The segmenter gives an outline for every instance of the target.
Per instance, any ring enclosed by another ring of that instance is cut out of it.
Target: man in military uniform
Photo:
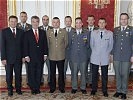
[[[49,17],[47,15],[45,15],[42,17],[42,23],[43,23],[43,25],[39,27],[40,29],[44,30],[46,32],[49,30],[53,28],[52,26],[49,26]],[[47,58],[47,60],[46,60],[47,69],[48,69],[48,78],[47,77],[48,85],[50,84],[50,64],[49,64],[49,59]],[[42,73],[41,85],[43,85],[44,84],[43,72]],[[43,70],[42,70],[43,71]]]
[[[49,55],[50,69],[50,93],[53,93],[56,89],[56,65],[58,69],[58,83],[59,91],[62,93],[66,92],[65,91],[64,73],[64,67],[65,55],[65,51],[68,44],[68,36],[66,30],[60,28],[60,19],[58,17],[54,17],[52,20],[52,23],[53,29],[52,29],[48,31],[47,32],[48,47],[49,51]]]
[[[113,55],[113,61],[114,67],[116,78],[116,89],[117,87],[116,93],[112,96],[117,97],[121,96],[121,99],[125,99],[127,98],[126,96],[128,88],[128,82],[129,74],[131,66],[131,61],[133,64],[133,47],[132,49],[133,43],[133,27],[132,27],[128,25],[128,21],[129,17],[127,13],[121,13],[120,18],[120,26],[115,28],[114,31],[114,45],[112,53]]]
[[[92,84],[92,68],[90,64],[90,58],[91,52],[91,48],[89,48],[88,51],[89,56],[87,57],[89,57],[88,61],[88,65],[86,71],[86,87],[88,84],[88,82],[91,88]],[[97,30],[98,30],[98,27],[94,25],[95,21],[95,19],[94,15],[88,15],[88,19],[87,20],[88,26],[84,28],[88,31],[89,31],[90,35],[92,31]],[[90,67],[90,71],[88,71],[88,67]]]
[[[65,64],[64,67],[64,77],[66,80],[66,71],[67,73],[68,63],[69,63],[70,71],[71,69],[71,62],[69,62],[70,59],[69,55],[70,57],[70,50],[69,49],[71,48],[67,47],[66,50]],[[74,29],[71,25],[72,24],[72,20],[71,16],[67,16],[66,15],[65,19],[64,23],[65,21],[65,26],[67,27],[63,28],[66,30],[69,35]]]
[[[26,22],[28,17],[27,18],[27,13],[23,11],[23,12],[20,13],[20,21],[21,22],[17,23],[17,28],[21,29],[25,32],[31,29],[33,27],[31,25]],[[27,85],[29,85],[28,80],[28,73],[27,75],[28,71],[28,65],[25,61],[26,73],[26,79]]]
[[[90,38],[89,40],[89,35],[88,31],[85,31],[82,27],[83,24],[82,21],[81,17],[77,17],[75,20],[75,22],[76,30],[72,31],[71,34],[68,34],[68,40],[69,38],[68,45],[69,49],[70,47],[70,60],[71,64],[72,78],[72,89],[71,93],[75,94],[77,92],[78,86],[78,73],[80,70],[81,76],[80,80],[81,79],[80,89],[83,94],[86,94],[87,93],[86,88],[86,70],[88,58],[88,52],[89,42]]]
[[[21,29],[25,31],[26,31],[30,30],[32,26],[26,22],[28,17],[27,18],[27,13],[23,11],[23,12],[20,13],[20,21],[17,25],[17,28]]]

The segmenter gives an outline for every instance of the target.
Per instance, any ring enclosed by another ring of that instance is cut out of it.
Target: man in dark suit
[[[43,25],[39,27],[40,29],[44,30],[46,32],[49,30],[53,28],[52,26],[49,26],[49,17],[47,15],[45,15],[42,17],[42,23],[43,23]],[[48,69],[48,78],[47,77],[48,85],[50,84],[50,64],[49,64],[49,59],[47,58],[47,60],[46,60],[47,69]],[[43,72],[42,73],[41,85],[43,85],[44,84],[44,77],[43,77]],[[43,70],[42,70],[43,71]]]
[[[39,17],[37,16],[33,16],[32,15],[31,20],[32,29],[31,29],[25,33],[24,42],[24,53],[25,59],[28,63],[28,79],[29,85],[31,89],[31,93],[35,95],[35,94],[39,94],[40,92],[40,86],[42,73],[44,61],[47,59],[48,52],[47,39],[45,31],[42,30],[38,28],[39,26]]]
[[[12,84],[13,78],[13,70],[14,68],[15,76],[15,84],[16,92],[20,95],[22,94],[21,89],[21,81],[22,65],[23,49],[23,35],[24,35],[22,30],[17,28],[16,27],[18,20],[18,18],[17,17],[12,15],[12,16],[9,17],[9,26],[11,26],[2,30],[2,37],[1,54],[1,60],[3,65],[5,65],[6,73],[6,79],[8,92],[8,96],[12,96],[13,94],[13,88]]]
[[[27,13],[23,11],[20,13],[20,21],[21,22],[17,23],[17,28],[21,29],[25,32],[31,29],[33,27],[31,25],[26,22],[28,17],[27,18]],[[28,73],[27,75],[28,71],[28,65],[25,61],[26,73],[26,80],[28,86]]]

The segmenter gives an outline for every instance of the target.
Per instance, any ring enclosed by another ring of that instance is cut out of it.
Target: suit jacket
[[[67,48],[66,48],[65,57],[66,59],[70,59],[70,49],[68,45]],[[75,29],[72,26],[71,31],[67,32],[67,34],[71,34],[71,32],[73,32]],[[64,28],[67,31],[66,28]],[[68,39],[68,40],[70,40]],[[69,37],[68,37],[69,38]]]
[[[91,55],[90,62],[97,65],[108,65],[109,63],[109,59],[110,53],[113,47],[113,33],[110,31],[105,29],[104,32],[102,39],[101,40],[100,34],[100,30],[94,30],[91,34],[90,42],[90,46],[92,51]]]
[[[24,30],[24,31],[27,31],[31,29],[33,27],[29,24],[27,22]],[[21,23],[21,22],[17,24],[17,28],[22,29],[23,30]]]
[[[73,31],[68,34],[69,41],[68,42],[68,46],[70,50],[70,59],[72,62],[79,63],[87,62],[88,58],[88,50],[90,43],[90,36],[88,31],[84,30],[82,30],[82,33],[77,35],[77,34],[76,30]]]
[[[123,31],[121,31],[121,27],[119,26],[120,27],[116,27],[114,30],[114,44],[112,52],[113,56],[115,61],[120,61],[129,62],[131,57],[132,55],[133,57],[133,27],[129,26],[127,26],[127,28]]]
[[[28,56],[30,57],[31,62],[43,62],[44,60],[44,55],[48,55],[48,50],[47,39],[45,31],[38,29],[39,31],[39,40],[37,44],[35,37],[33,30],[34,29],[31,29],[25,33],[24,42],[24,55],[25,57]]]
[[[13,64],[17,61],[20,62],[22,61],[23,53],[23,41],[24,35],[22,30],[17,28],[16,29],[16,38],[14,38],[14,36],[10,28],[9,27],[2,30],[2,41],[1,45],[2,43],[1,48],[1,60],[7,60],[8,65],[9,64]]]
[[[55,38],[54,29],[48,30],[47,33],[48,46],[49,50],[49,59],[52,60],[57,61],[66,59],[65,58],[65,51],[68,44],[68,37],[67,32],[63,29],[60,28],[58,32],[57,38],[56,36]]]
[[[51,29],[53,29],[53,27],[52,26],[48,26],[48,27],[47,31]],[[39,27],[40,29],[44,30],[44,29],[43,25]]]

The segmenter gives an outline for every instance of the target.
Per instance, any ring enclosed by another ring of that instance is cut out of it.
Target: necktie
[[[91,33],[92,29],[92,28],[90,28],[89,30]]]
[[[14,37],[15,38],[16,38],[15,29],[13,28],[12,30],[14,31],[12,32]]]
[[[102,40],[103,34],[103,33],[102,31],[100,35],[100,36]]]
[[[55,37],[57,37],[57,30],[55,30]]]
[[[125,28],[124,26],[122,31],[126,30],[125,29]]]
[[[69,27],[67,31],[69,32]]]
[[[37,30],[35,30],[35,38],[37,43],[38,43],[39,37],[38,38]]]
[[[80,33],[80,32],[79,30],[77,35],[81,34]]]
[[[44,30],[45,32],[46,30],[46,26]]]
[[[25,30],[24,23],[22,26],[22,30]]]

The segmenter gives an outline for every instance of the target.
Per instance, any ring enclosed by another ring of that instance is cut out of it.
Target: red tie
[[[14,36],[14,38],[16,38],[15,29],[13,28],[12,30],[14,31],[12,32]]]
[[[35,30],[35,38],[37,43],[38,43],[39,37],[38,38],[37,30]]]

